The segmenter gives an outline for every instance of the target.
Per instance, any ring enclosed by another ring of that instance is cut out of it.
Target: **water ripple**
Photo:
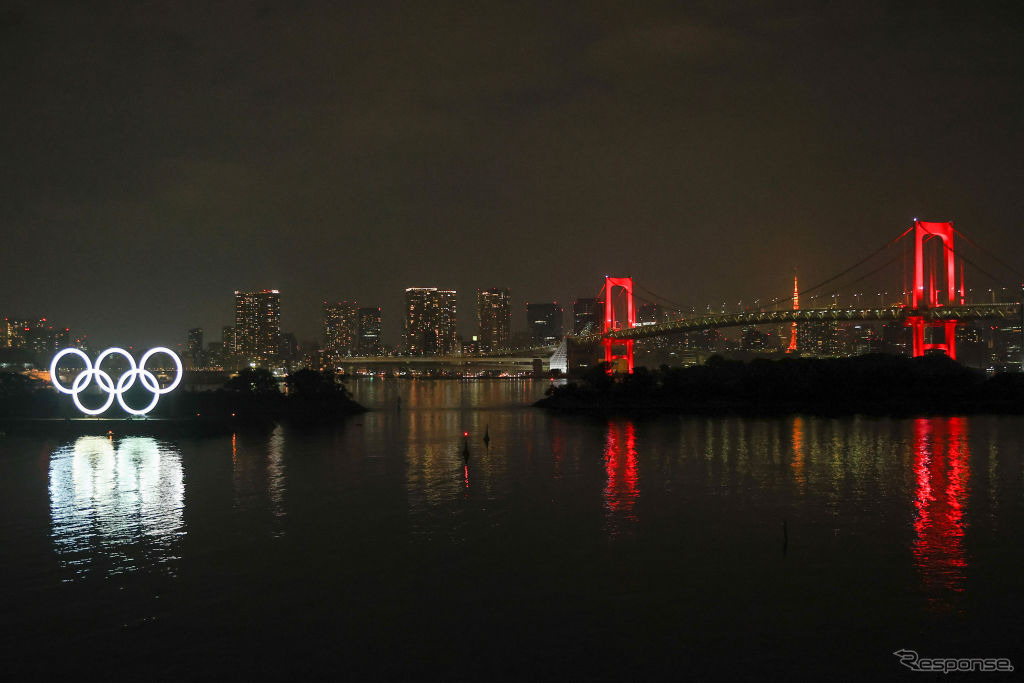
[[[84,436],[54,452],[50,460],[49,479],[51,538],[62,567],[69,572],[71,580],[96,572],[109,577],[155,567],[172,574],[177,546],[183,534],[184,483],[180,453],[174,447],[150,438],[132,437],[117,440],[102,437]]]

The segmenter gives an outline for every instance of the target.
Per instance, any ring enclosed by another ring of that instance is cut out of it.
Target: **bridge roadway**
[[[453,368],[469,370],[532,370],[534,361],[540,358],[546,371],[551,358],[558,346],[544,346],[527,349],[516,349],[503,352],[495,352],[467,355],[421,356],[377,356],[347,357],[340,359],[339,364],[344,367],[397,367],[406,366],[410,368]]]
[[[605,337],[621,340],[646,338],[706,329],[765,324],[777,324],[834,321],[905,321],[908,317],[920,316],[926,321],[1014,319],[1021,320],[1021,303],[999,303],[958,306],[946,306],[915,310],[907,307],[843,309],[834,308],[775,311],[760,311],[713,315],[681,319],[662,323],[615,330],[605,334],[595,333],[577,337],[576,342],[583,345],[599,343]]]

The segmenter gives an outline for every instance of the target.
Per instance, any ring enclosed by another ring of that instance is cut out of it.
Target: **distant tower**
[[[793,321],[791,328],[791,337],[786,353],[793,353],[798,351],[797,338],[797,323]],[[796,274],[794,274],[793,307],[794,312],[799,310],[799,300],[798,279]]]

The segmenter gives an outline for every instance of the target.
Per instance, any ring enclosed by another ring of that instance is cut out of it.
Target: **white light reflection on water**
[[[275,520],[274,528],[272,532],[274,536],[281,536],[285,533],[282,524],[286,514],[285,505],[286,475],[284,461],[284,438],[282,429],[279,425],[270,436],[268,447],[267,462],[267,491],[270,500],[271,510]]]
[[[172,445],[149,438],[131,437],[114,441],[106,437],[84,436],[54,452],[50,457],[49,480],[51,532],[54,547],[63,568],[71,571],[73,577],[80,578],[95,572],[108,576],[152,569],[173,573],[177,542],[183,534],[184,484],[180,453]]]

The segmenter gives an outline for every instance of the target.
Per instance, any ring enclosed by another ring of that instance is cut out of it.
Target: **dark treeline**
[[[199,417],[209,420],[229,420],[255,423],[283,419],[293,422],[325,422],[366,410],[351,398],[342,381],[331,372],[300,370],[285,378],[286,393],[281,393],[277,381],[268,370],[257,368],[243,370],[215,391],[187,391],[180,388],[162,396],[148,416],[163,418],[180,418]],[[70,396],[58,393],[49,384],[14,373],[0,373],[0,418],[68,418],[81,416]],[[125,393],[125,401],[132,407],[143,408],[152,400],[153,394],[137,383]],[[99,392],[81,399],[85,405],[98,407],[107,398],[107,394]],[[118,418],[127,416],[115,400],[102,417]]]
[[[636,369],[633,375],[608,376],[603,364],[591,369],[581,382],[551,389],[536,405],[551,410],[605,414],[634,414],[656,412],[728,412],[755,413],[804,412],[824,414],[868,413],[873,414],[967,413],[989,412],[1000,413],[1024,413],[1024,374],[999,374],[987,379],[983,372],[965,368],[942,354],[915,358],[881,354],[854,357],[830,359],[788,358],[777,360],[730,361],[714,355],[704,365],[685,368]]]

